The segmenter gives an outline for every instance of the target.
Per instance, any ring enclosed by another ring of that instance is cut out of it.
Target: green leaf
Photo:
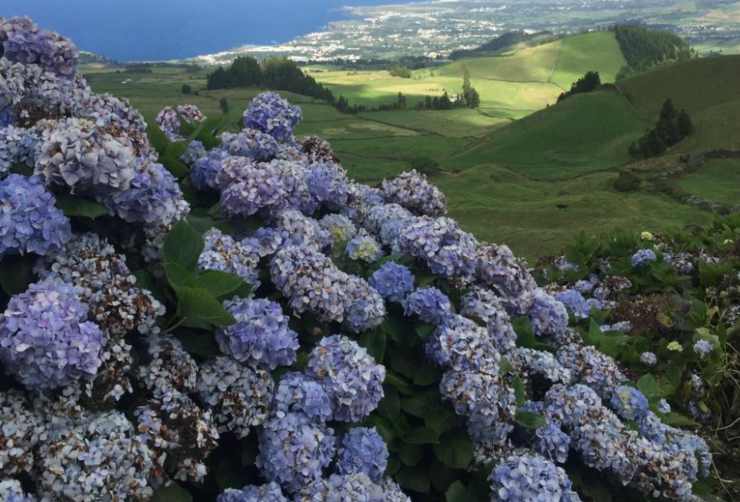
[[[440,377],[440,373],[438,369],[431,365],[425,362],[421,362],[417,367],[412,377],[413,383],[422,386],[428,386],[438,381]]]
[[[447,491],[445,495],[446,499],[446,502],[468,502],[472,499],[466,487],[461,481],[456,481],[451,484]]]
[[[671,412],[661,416],[662,421],[668,425],[675,427],[695,427],[699,425],[692,419],[686,416],[676,412]]]
[[[204,242],[202,237],[187,221],[179,221],[168,234],[165,240],[163,251],[164,261],[167,263],[175,263],[186,269],[195,270],[197,266],[198,259],[204,248]]]
[[[526,393],[524,384],[521,378],[517,375],[515,375],[512,381],[512,385],[515,391],[516,403],[520,407],[526,400]]]
[[[197,275],[195,271],[184,266],[176,262],[164,261],[163,266],[168,282],[173,288],[184,287],[190,287],[197,282]]]
[[[147,128],[147,132],[149,137],[150,143],[160,156],[164,156],[166,152],[170,143],[163,131],[154,123],[150,123]]]
[[[402,467],[399,472],[397,478],[401,487],[409,490],[421,493],[428,493],[430,489],[430,481],[428,471],[422,467]]]
[[[429,444],[437,444],[439,441],[439,436],[437,432],[427,427],[419,427],[408,432],[402,439],[405,443],[418,445]]]
[[[399,457],[404,465],[412,467],[418,465],[422,458],[424,454],[424,450],[422,446],[411,444],[405,443],[402,447],[399,453]]]
[[[448,431],[457,425],[457,416],[447,407],[440,406],[436,408],[434,412],[428,413],[426,417],[424,417],[425,425],[440,434]]]
[[[372,330],[364,333],[360,336],[359,341],[360,345],[367,349],[368,353],[378,362],[382,362],[384,360],[386,347],[386,335],[384,331],[380,330]]]
[[[417,335],[422,338],[426,338],[432,334],[436,328],[434,325],[426,323],[421,322],[417,322],[415,326],[415,330]]]
[[[69,195],[61,195],[57,197],[56,204],[58,208],[62,210],[67,217],[83,217],[92,219],[109,214],[107,208],[101,204],[91,200]]]
[[[538,350],[550,350],[549,346],[541,341],[535,336],[529,319],[525,317],[518,317],[511,321],[517,335],[517,346]]]
[[[658,398],[659,394],[658,383],[655,377],[651,374],[645,374],[638,380],[637,384],[637,388],[651,401]]]
[[[33,265],[35,260],[31,255],[24,256],[10,256],[4,257],[0,263],[0,287],[8,296],[23,293],[34,280]]]
[[[182,326],[204,329],[208,329],[212,327],[224,327],[232,324],[236,321],[231,314],[225,310],[221,303],[215,298],[205,289],[186,287],[179,287],[175,289],[178,301],[178,314],[183,320]]]
[[[192,502],[193,500],[192,495],[180,485],[176,483],[173,483],[168,486],[162,487],[156,490],[151,500],[153,502]]]
[[[377,409],[378,413],[387,418],[393,420],[397,418],[401,411],[399,392],[393,387],[389,385],[384,385],[384,397],[379,404]]]
[[[413,395],[415,392],[412,386],[403,378],[390,371],[386,371],[386,377],[385,382],[391,385],[398,390],[401,394],[408,395]]]
[[[455,469],[464,469],[473,461],[473,445],[467,434],[460,432],[454,432],[443,436],[438,444],[434,446],[434,451],[438,460],[448,467]]]
[[[546,421],[544,417],[536,413],[521,410],[517,410],[515,418],[515,422],[525,428],[530,429],[536,429],[545,425]]]
[[[434,407],[438,401],[438,397],[432,393],[421,393],[417,391],[415,394],[407,398],[402,398],[401,403],[402,409],[409,414],[423,419],[429,416],[430,409]]]
[[[220,298],[235,292],[245,285],[244,281],[240,277],[236,275],[220,271],[210,270],[199,274],[195,280],[189,284],[193,287],[197,287],[208,290],[215,298]]]
[[[181,330],[177,335],[177,337],[182,343],[185,349],[188,353],[197,355],[204,358],[210,358],[218,355],[221,353],[218,346],[211,333],[204,333],[195,331]]]

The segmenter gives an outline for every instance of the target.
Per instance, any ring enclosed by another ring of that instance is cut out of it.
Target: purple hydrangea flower
[[[424,322],[436,325],[442,324],[446,318],[452,314],[452,305],[448,297],[438,289],[433,287],[420,288],[409,294],[404,303],[404,314],[407,316],[416,315]]]
[[[282,377],[275,393],[273,405],[273,415],[281,417],[289,413],[300,413],[312,420],[322,422],[328,421],[332,416],[331,401],[323,386],[314,378],[305,374],[296,372],[289,372]]]
[[[410,502],[409,498],[402,493],[399,487],[390,481],[385,481],[381,484],[377,484],[363,473],[345,475],[333,474],[328,478],[318,480],[312,483],[302,490],[297,499],[303,502],[347,502],[351,501],[374,502]]]
[[[166,107],[161,110],[156,117],[155,121],[170,141],[180,141],[184,139],[181,130],[184,124],[193,125],[198,122],[202,122],[206,118],[198,108],[197,106],[190,104],[180,105],[174,107]]]
[[[666,414],[671,412],[671,406],[666,399],[660,399],[660,400],[657,405],[657,410],[661,413]]]
[[[611,407],[622,417],[629,420],[639,420],[649,411],[649,404],[647,399],[643,393],[631,386],[623,385],[616,388],[613,393],[610,402]]]
[[[70,40],[56,33],[40,29],[29,17],[15,17],[7,19],[0,18],[0,55],[10,61],[27,65],[39,65],[45,70],[70,79],[75,75],[79,58],[79,50]]]
[[[382,384],[385,378],[385,368],[379,364],[357,343],[344,336],[334,335],[325,338],[314,348],[309,357],[307,372],[321,383],[327,392],[332,402],[334,420],[345,422],[357,422],[368,416],[378,405],[384,394]]]
[[[382,189],[386,200],[391,203],[397,203],[418,214],[436,217],[445,215],[447,211],[446,198],[442,192],[428,181],[425,175],[418,173],[415,169],[401,174],[392,180],[383,180]]]
[[[276,92],[265,92],[255,97],[245,111],[243,117],[245,127],[261,131],[270,135],[278,141],[283,142],[290,141],[293,137],[293,129],[300,121],[303,116],[299,107],[291,105]]]
[[[297,352],[300,347],[297,334],[288,327],[288,318],[284,315],[280,305],[265,299],[237,299],[225,302],[226,309],[233,315],[237,322],[232,325],[220,330],[216,334],[216,340],[224,353],[243,363],[247,363],[272,370],[280,366],[292,365],[295,361]]]
[[[34,389],[52,389],[71,384],[81,379],[92,380],[101,364],[100,355],[104,341],[103,334],[97,325],[87,321],[89,308],[81,302],[75,288],[57,279],[51,278],[31,285],[26,292],[12,297],[5,312],[0,318],[0,358],[8,371],[27,387]]]
[[[0,257],[5,254],[32,253],[43,255],[58,253],[72,237],[70,221],[55,205],[55,198],[44,186],[40,178],[13,174],[0,181]]]
[[[508,352],[516,347],[517,335],[511,323],[510,318],[501,301],[492,290],[476,287],[461,297],[461,313],[486,325],[492,342],[495,348],[502,353]]]
[[[344,170],[336,164],[330,163],[319,163],[310,165],[307,171],[306,178],[306,183],[309,191],[312,196],[321,203],[336,208],[340,208],[346,205],[348,198],[348,182]]]
[[[270,135],[254,129],[245,129],[236,134],[226,132],[222,133],[220,137],[223,148],[232,156],[246,157],[261,162],[266,162],[275,158],[278,152],[278,142]]]
[[[537,500],[545,500],[555,502],[573,502],[580,501],[579,496],[573,491],[571,482],[568,478],[564,470],[539,455],[527,454],[510,456],[496,466],[490,475],[491,487],[497,501],[526,502]]]
[[[532,276],[528,271],[525,263],[515,257],[508,246],[499,246],[492,244],[480,245],[477,254],[478,259],[476,276],[480,283],[490,288],[497,293],[508,312],[513,315],[521,315],[526,313],[532,305],[537,284]]]
[[[392,261],[388,261],[382,265],[379,269],[374,272],[369,281],[370,285],[380,293],[386,300],[399,303],[402,303],[406,298],[414,289],[414,276],[408,268]]]
[[[257,267],[261,258],[257,250],[247,245],[243,242],[238,242],[228,235],[213,227],[204,234],[204,248],[198,259],[198,267],[202,270],[213,270],[230,273],[240,277],[256,289],[260,284]]]
[[[694,352],[699,355],[700,358],[704,358],[714,351],[714,346],[709,340],[701,339],[696,342],[693,346]]]
[[[349,276],[345,291],[346,297],[349,302],[343,314],[345,328],[354,333],[360,333],[374,328],[382,324],[386,314],[385,304],[381,295],[363,279],[355,276]]]
[[[567,311],[565,305],[541,289],[537,289],[534,295],[534,301],[528,313],[535,336],[556,336],[560,335],[567,329],[569,320]]]
[[[333,429],[312,421],[300,414],[291,413],[281,417],[273,418],[265,424],[259,437],[259,453],[256,464],[268,480],[278,482],[287,492],[294,493],[310,483],[321,479],[323,469],[329,465],[335,453],[335,441]]]
[[[450,315],[443,324],[439,325],[428,340],[425,348],[428,358],[440,366],[447,367],[460,371],[465,370],[483,370],[491,367],[495,368],[500,356],[494,347],[486,329],[480,326],[473,321],[459,315]]]
[[[564,304],[569,311],[578,319],[587,319],[590,315],[591,307],[581,293],[574,289],[567,289],[567,290],[560,292],[555,295],[556,300]]]
[[[383,256],[383,252],[380,246],[376,240],[365,232],[361,231],[347,243],[346,250],[347,255],[350,259],[362,261],[368,263],[372,263],[378,260]]]
[[[192,167],[190,174],[191,181],[197,190],[217,189],[217,184],[218,175],[223,167],[223,161],[230,156],[223,149],[217,148],[210,151],[204,156],[199,158]]]
[[[240,490],[232,489],[228,489],[219,495],[216,502],[289,502],[289,499],[285,497],[279,485],[273,481],[267,484],[259,486],[250,485],[245,487]]]
[[[228,216],[248,216],[256,214],[260,210],[271,210],[280,208],[285,206],[289,192],[281,173],[271,165],[263,165],[259,167],[248,164],[241,166],[238,178],[232,183],[225,186],[221,181],[216,181],[219,185],[224,186],[220,203],[222,209]],[[230,164],[234,161],[243,162],[237,158],[230,158],[222,161],[222,170],[219,177],[223,175]]]
[[[652,352],[645,352],[641,353],[640,358],[641,363],[647,366],[653,366],[658,363],[657,362],[657,356]]]
[[[640,268],[648,264],[657,260],[657,257],[655,253],[652,249],[641,249],[636,252],[631,258],[631,263],[633,268]]]
[[[340,214],[332,213],[325,216],[319,220],[320,226],[330,234],[333,244],[334,245],[343,244],[348,242],[354,237],[358,230],[349,218]]]
[[[198,140],[192,140],[188,145],[185,151],[180,158],[186,165],[193,167],[197,161],[207,156],[208,154],[202,142]]]
[[[608,397],[613,390],[628,380],[612,358],[600,352],[592,346],[584,346],[576,344],[568,344],[559,349],[556,356],[561,365],[571,371],[575,381],[591,386],[601,397]]]
[[[0,500],[7,502],[36,502],[36,498],[32,495],[28,495],[24,492],[20,482],[14,479],[6,479],[0,481]]]
[[[386,469],[389,454],[386,444],[375,428],[356,427],[348,431],[342,438],[337,457],[337,473],[343,475],[359,473],[363,473],[376,483],[380,481]]]
[[[534,447],[536,451],[553,462],[561,464],[565,463],[567,459],[570,447],[570,437],[562,431],[558,425],[552,422],[548,422],[545,426],[539,427],[535,432],[535,443]]]

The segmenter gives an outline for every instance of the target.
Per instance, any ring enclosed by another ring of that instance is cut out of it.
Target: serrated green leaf
[[[440,434],[442,434],[454,428],[457,424],[456,415],[447,407],[437,407],[434,412],[428,413],[426,417],[424,417],[425,425]]]
[[[428,493],[430,489],[430,481],[428,472],[421,466],[419,467],[403,467],[398,471],[397,479],[401,487],[405,489],[421,493]]]
[[[418,465],[422,458],[424,454],[423,447],[418,445],[405,443],[401,448],[398,455],[401,461],[404,465],[412,467]]]
[[[182,325],[186,327],[205,329],[213,327],[224,327],[232,324],[236,321],[231,314],[223,308],[225,307],[205,289],[186,287],[179,287],[175,289],[178,301],[178,315],[183,320]]]
[[[448,467],[455,469],[464,469],[472,462],[473,456],[473,445],[466,433],[460,432],[445,434],[440,440],[438,444],[434,446],[434,451],[436,456],[439,461]]]
[[[109,214],[109,212],[105,206],[95,201],[74,196],[68,195],[61,195],[56,197],[56,206],[68,217],[83,217],[92,219]]]
[[[515,394],[516,402],[517,406],[521,406],[527,399],[525,387],[523,382],[521,378],[517,375],[515,375],[512,381],[512,386],[514,390]]]
[[[456,482],[452,483],[446,492],[445,496],[446,498],[446,502],[470,502],[471,498],[469,493],[467,489],[463,483],[459,481],[454,481]]]
[[[372,330],[362,334],[359,339],[360,345],[367,349],[368,353],[378,362],[383,362],[384,360],[386,348],[386,335],[384,331],[380,330]]]
[[[658,383],[655,377],[651,374],[645,374],[639,379],[637,383],[637,387],[649,400],[653,400],[659,397]]]
[[[192,279],[190,286],[197,287],[208,290],[215,298],[220,298],[235,292],[245,285],[244,281],[238,276],[225,272],[213,270],[209,270],[198,274],[196,278]]]
[[[436,328],[434,325],[426,323],[420,322],[415,323],[415,331],[417,335],[421,338],[426,338],[432,334]]]
[[[0,262],[0,286],[5,293],[10,296],[23,293],[34,280],[33,266],[35,259],[30,255],[24,256],[4,256]]]
[[[439,436],[437,432],[427,427],[421,427],[409,431],[405,436],[401,438],[405,443],[418,445],[431,444],[437,444],[439,441]]]
[[[221,353],[218,346],[211,333],[205,333],[186,330],[180,330],[176,337],[181,341],[186,351],[191,354],[197,355],[203,358],[210,358],[218,355]]]
[[[163,253],[164,261],[168,263],[175,263],[188,270],[196,270],[198,259],[204,248],[204,242],[202,236],[186,221],[179,221],[168,234],[165,240],[163,248]]]
[[[384,396],[377,408],[378,413],[387,418],[393,420],[397,418],[401,412],[400,399],[398,391],[393,387],[389,385],[384,385]]]
[[[193,502],[193,497],[189,492],[177,483],[173,483],[168,486],[164,486],[156,490],[151,500],[153,502]]]
[[[545,425],[546,421],[544,417],[536,413],[521,410],[517,410],[515,418],[515,422],[525,428],[530,429],[536,429]]]

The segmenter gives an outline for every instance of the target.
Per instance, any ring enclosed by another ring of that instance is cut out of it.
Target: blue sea
[[[79,47],[121,61],[175,59],[216,52],[247,44],[264,44],[284,42],[303,34],[321,29],[331,21],[347,17],[340,7],[347,5],[374,5],[392,3],[408,3],[410,0],[0,0],[0,16],[28,15],[44,27],[61,33],[73,39]]]

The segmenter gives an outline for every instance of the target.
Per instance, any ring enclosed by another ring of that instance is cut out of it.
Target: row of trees
[[[662,154],[670,147],[680,142],[694,132],[694,125],[692,120],[686,110],[677,111],[671,99],[667,99],[662,106],[659,118],[654,128],[646,132],[646,134],[630,146],[629,151],[630,155],[634,158],[648,158],[657,156]]]
[[[251,56],[237,57],[228,68],[220,67],[212,73],[208,75],[207,86],[209,90],[223,89],[239,87],[261,87],[297,93],[334,103],[335,99],[331,91],[320,84],[313,78],[305,74],[295,62],[285,58],[276,58],[266,59],[261,63]]]
[[[651,29],[636,25],[618,25],[614,27],[615,35],[627,63],[625,67],[621,69],[617,77],[618,80],[651,68],[659,64],[669,61],[680,61],[690,59],[693,55],[692,50],[687,42],[675,34],[668,31]]]
[[[558,103],[567,98],[575,94],[592,92],[601,86],[600,74],[594,71],[590,71],[571,85],[571,90],[560,94],[558,98]]]

